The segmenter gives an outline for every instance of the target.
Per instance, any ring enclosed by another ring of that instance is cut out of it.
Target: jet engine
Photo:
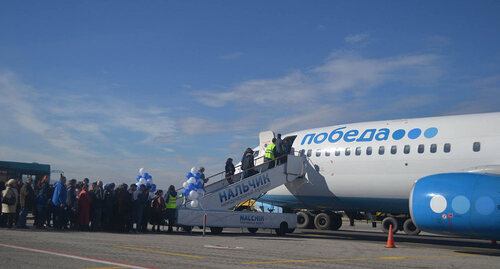
[[[456,235],[479,238],[500,240],[500,176],[474,173],[448,173],[428,176],[417,180],[411,190],[409,202],[411,216],[416,226],[422,230],[432,233]]]

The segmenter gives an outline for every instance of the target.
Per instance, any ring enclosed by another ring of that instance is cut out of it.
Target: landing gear
[[[405,220],[403,224],[403,229],[406,234],[411,235],[415,235],[415,236],[419,234],[420,233],[420,229],[414,224],[411,218],[408,218],[410,219]]]
[[[331,220],[331,216],[325,213],[318,213],[314,219],[314,224],[316,228],[317,229],[321,230],[325,230],[330,228]]]
[[[304,211],[300,211],[296,213],[297,217],[297,228],[305,229],[311,227],[314,221],[314,219],[311,215]]]
[[[396,218],[392,217],[387,217],[382,220],[382,229],[385,233],[389,233],[389,229],[391,224],[392,226],[392,230],[393,234],[397,233],[397,232],[399,229],[399,223]]]

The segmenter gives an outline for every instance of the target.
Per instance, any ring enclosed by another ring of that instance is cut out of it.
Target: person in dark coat
[[[155,192],[155,196],[153,199],[151,203],[151,219],[153,227],[152,228],[153,233],[155,230],[155,225],[156,227],[156,232],[160,232],[160,225],[164,225],[164,218],[166,210],[166,206],[162,190],[158,190]]]
[[[112,230],[113,226],[114,213],[113,210],[115,202],[115,185],[116,184],[112,183],[105,187],[104,194],[104,201],[103,216],[102,216],[104,228],[109,231]]]
[[[32,211],[35,197],[33,188],[31,185],[32,181],[32,177],[28,177],[24,185],[21,187],[20,192],[20,200],[19,198],[21,208],[16,226],[18,228],[27,228],[26,223],[26,219],[28,212]]]
[[[102,181],[98,180],[93,190],[95,196],[92,198],[96,198],[93,200],[92,213],[92,218],[91,229],[94,231],[100,230],[101,228],[102,212],[104,205],[104,192],[103,185]]]
[[[88,190],[88,185],[84,183],[82,186],[80,193],[78,195],[78,207],[77,224],[80,230],[88,230],[89,226],[90,218],[90,211],[92,200],[90,194]]]
[[[233,163],[233,159],[232,158],[228,158],[225,165],[225,178],[227,178],[228,183],[231,184],[233,183],[233,179],[232,176],[233,176],[235,172],[235,168]]]
[[[67,197],[66,201],[67,203],[67,207],[66,214],[70,229],[75,227],[75,219],[78,205],[77,202],[76,183],[76,179],[71,179],[68,184],[67,189]]]
[[[121,184],[118,188],[116,193],[117,199],[116,211],[118,224],[118,230],[122,232],[128,232],[131,230],[130,225],[131,220],[132,200],[131,196],[127,189],[127,184]]]
[[[143,184],[141,184],[139,189],[135,191],[133,197],[134,195],[135,200],[133,202],[132,215],[133,213],[133,220],[135,224],[135,233],[139,233],[141,231],[142,221],[143,214],[144,208],[147,204],[148,199],[148,195],[146,192],[146,186]]]
[[[243,178],[245,178],[253,175],[257,173],[253,168],[255,166],[254,162],[253,151],[251,148],[247,148],[242,159],[242,163],[241,168],[243,171]]]

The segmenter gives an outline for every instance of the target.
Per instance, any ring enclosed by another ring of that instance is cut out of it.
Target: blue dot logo
[[[410,139],[414,139],[418,138],[421,134],[422,133],[421,129],[417,128],[416,128],[414,129],[413,129],[408,132],[408,136]]]
[[[432,128],[428,128],[424,133],[424,136],[427,138],[432,138],[436,136],[438,132],[438,129],[435,127],[430,127]]]
[[[459,214],[464,214],[468,212],[470,208],[470,203],[469,199],[464,196],[461,195],[456,197],[452,200],[452,207],[455,212]]]
[[[392,134],[393,139],[395,140],[399,140],[404,137],[405,133],[405,130],[401,129],[397,130]]]
[[[481,196],[483,197],[479,197],[476,201],[475,206],[477,212],[482,215],[490,215],[494,210],[495,205],[494,204],[493,200],[489,197],[485,196]]]

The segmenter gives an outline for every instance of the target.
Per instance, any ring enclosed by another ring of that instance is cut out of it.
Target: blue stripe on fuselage
[[[408,199],[369,198],[349,197],[335,197],[335,198],[323,196],[302,196],[296,197],[292,195],[265,195],[257,200],[259,201],[283,207],[293,208],[314,209],[322,209],[357,211],[376,212],[407,213],[409,212]]]

